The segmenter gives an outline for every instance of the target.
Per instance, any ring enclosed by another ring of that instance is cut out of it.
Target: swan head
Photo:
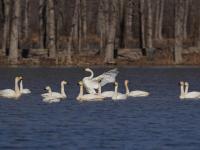
[[[129,80],[125,80],[124,83],[127,84],[129,83]]]
[[[18,81],[22,80],[22,76],[18,76],[14,79],[17,81]]]
[[[60,83],[64,84],[67,84],[67,81],[64,80]]]
[[[182,81],[181,80],[179,84],[182,86],[184,85],[184,82]]]
[[[185,86],[189,86],[189,83],[187,82],[185,82]]]
[[[85,68],[85,72],[86,71],[88,72],[92,70],[89,68]]]
[[[21,76],[19,76],[19,80],[22,80],[24,78]]]
[[[81,86],[83,86],[83,82],[81,81],[80,81],[77,83]]]
[[[51,90],[50,86],[46,86],[45,89],[46,90]]]
[[[117,86],[118,86],[118,82],[115,82],[114,85]]]

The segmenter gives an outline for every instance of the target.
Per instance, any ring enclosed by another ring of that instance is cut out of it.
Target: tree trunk
[[[20,0],[14,0],[13,3],[14,10],[13,13],[12,21],[10,39],[11,39],[10,42],[10,46],[9,59],[11,64],[17,64],[18,62],[18,50],[19,34],[19,25],[20,9]]]
[[[184,15],[183,28],[183,35],[184,39],[187,39],[187,25],[188,17],[189,7],[189,3],[190,1],[189,0],[185,0],[185,6],[184,11]]]
[[[124,29],[125,27],[124,33],[124,37],[123,35],[124,39],[124,47],[126,48],[128,47],[128,43],[129,41],[132,37],[132,23],[133,19],[132,21],[133,17],[133,0],[128,0],[126,1],[125,14],[125,25]]]
[[[5,0],[3,1],[4,5],[4,19],[3,32],[2,47],[3,54],[6,55],[6,50],[7,46],[9,43],[8,37],[9,35],[10,19],[10,13],[11,1],[9,0]]]
[[[46,13],[45,7],[45,3],[44,5],[45,0],[39,0],[39,33],[40,31],[39,36],[39,42],[40,48],[43,48],[41,49],[45,48],[45,40],[46,36],[45,35],[46,31],[45,22],[46,22],[44,18],[46,17],[44,17]]]
[[[144,0],[140,0],[140,4],[139,2],[140,8],[140,30],[141,34],[140,34],[141,48],[144,49],[145,49],[146,45],[145,38],[145,24],[144,9]]]
[[[73,12],[72,23],[70,33],[68,41],[67,54],[67,61],[68,63],[72,63],[71,53],[72,49],[72,43],[73,37],[75,34],[74,32],[76,31],[77,32],[76,30],[77,26],[78,12],[79,2],[81,1],[77,0],[75,2],[74,14]]]
[[[75,2],[75,6],[74,10],[75,8],[75,13],[73,17],[75,17],[74,27],[73,30],[74,30],[73,33],[73,40],[75,47],[76,53],[78,48],[79,49],[79,16],[80,4],[80,0],[76,0]],[[77,46],[78,44],[78,47]]]
[[[78,53],[80,54],[82,46],[82,16],[81,18],[82,14],[81,7],[81,2],[79,2],[78,16]]]
[[[104,38],[103,38],[105,35],[105,25],[103,6],[103,0],[100,0],[98,5],[98,9],[97,24],[97,31],[100,38],[100,43],[99,41],[100,45],[100,54],[103,54],[104,40]]]
[[[163,19],[164,5],[164,0],[156,0],[156,13],[155,28],[155,39],[161,40],[162,38],[162,31]]]
[[[49,16],[48,21],[48,35],[49,39],[48,37],[49,43],[48,41],[49,57],[51,58],[55,58],[56,56],[56,45],[55,40],[56,42],[55,36],[56,38],[55,31],[56,31],[55,28],[55,11],[54,4],[54,0],[48,0],[48,11],[49,15],[48,18]]]
[[[111,11],[110,18],[109,33],[107,41],[105,56],[105,63],[115,63],[114,59],[114,55],[115,41],[116,32],[117,16],[117,0],[112,0],[111,3],[110,9]]]
[[[87,7],[86,0],[82,0],[82,18],[83,22],[82,20],[83,26],[83,35],[84,41],[84,45],[87,49]]]
[[[153,41],[152,43],[153,34],[152,36],[153,30],[153,26],[152,22],[153,24],[152,11],[152,1],[147,1],[148,12],[147,21],[147,34],[146,39],[147,37],[146,44],[146,53],[148,58],[152,59]]]
[[[182,47],[183,33],[183,29],[182,27],[184,15],[184,1],[180,0],[177,0],[175,6],[175,42],[174,51],[175,63],[178,64],[182,63]]]
[[[25,12],[24,16],[25,14],[24,21],[24,38],[27,40],[29,36],[29,0],[25,0],[25,10],[24,14]]]
[[[196,43],[198,48],[200,49],[200,9],[198,9],[198,19],[199,17],[198,22],[198,29],[197,42]],[[200,8],[200,7],[199,6],[199,8]]]

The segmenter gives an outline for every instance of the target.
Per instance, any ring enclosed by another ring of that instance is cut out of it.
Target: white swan
[[[83,96],[83,82],[81,81],[79,82],[80,90],[79,94],[76,99],[80,101],[102,101],[104,97],[98,94],[84,94]]]
[[[67,83],[66,81],[61,81],[61,93],[57,92],[52,92],[51,90],[51,96],[55,98],[62,99],[67,98],[67,95],[66,95],[64,87]],[[40,96],[44,97],[49,97],[50,93],[50,92],[46,93],[45,93]]]
[[[127,95],[125,94],[119,93],[118,90],[118,84],[119,83],[115,82],[115,92],[113,96],[112,97],[113,100],[123,100],[127,99]]]
[[[196,91],[188,92],[189,88],[189,83],[187,82],[184,83],[182,80],[180,83],[181,89],[181,93],[179,97],[181,99],[199,99],[200,97],[200,92]],[[184,88],[184,84],[185,86],[185,91]]]
[[[1,97],[10,98],[16,98],[16,99],[20,97],[21,95],[20,88],[19,90],[18,82],[23,78],[21,77],[15,77],[15,89],[14,90],[10,89],[8,89],[0,90],[0,95]]]
[[[145,97],[149,95],[149,92],[139,90],[131,91],[129,89],[128,85],[129,81],[127,80],[124,81],[124,82],[126,90],[126,92],[127,96],[134,97]]]
[[[117,69],[113,69],[107,72],[103,73],[103,74],[98,76],[94,78],[94,74],[92,70],[88,68],[86,68],[85,71],[89,72],[92,74],[88,77],[84,77],[83,80],[83,84],[86,89],[88,93],[92,94],[96,94],[95,88],[96,89],[98,89],[98,85],[100,81],[100,85],[103,86],[107,84],[108,83],[116,82],[115,81],[115,79],[118,73],[118,70]]]
[[[23,80],[21,80],[20,83],[20,92],[23,94],[28,94],[32,92],[30,90],[26,88],[25,90],[23,87]]]
[[[43,98],[43,102],[52,103],[56,102],[60,102],[60,99],[58,98],[54,98],[56,97],[52,96],[52,91],[50,87],[51,86],[46,86],[45,90],[49,91],[48,92],[48,95],[47,96]],[[45,94],[47,94],[46,92]]]
[[[108,98],[113,96],[115,92],[113,91],[107,91],[101,92],[101,86],[99,84],[98,94],[104,97],[104,98]]]

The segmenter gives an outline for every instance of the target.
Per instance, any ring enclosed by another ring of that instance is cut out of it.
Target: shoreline
[[[164,64],[160,65],[96,65],[90,64],[92,65],[0,65],[0,69],[3,68],[88,68],[86,67],[93,68],[200,68],[200,65],[162,65]]]

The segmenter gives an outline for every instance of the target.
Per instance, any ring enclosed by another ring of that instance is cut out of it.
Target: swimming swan
[[[118,93],[118,84],[119,83],[115,82],[115,92],[113,96],[112,97],[113,100],[123,100],[127,99],[127,95],[126,94]]]
[[[48,92],[48,96],[47,96],[43,98],[43,102],[51,103],[56,102],[60,102],[60,99],[58,98],[54,98],[56,97],[52,96],[52,91],[50,87],[51,86],[46,86],[45,90],[49,91]],[[45,94],[46,94],[46,93],[45,92]]]
[[[16,99],[20,97],[21,95],[21,94],[18,84],[19,81],[22,80],[22,77],[15,77],[15,89],[14,90],[10,89],[8,89],[0,90],[0,95],[1,97],[10,98],[15,98]]]
[[[125,80],[124,85],[125,83],[126,92],[127,96],[134,97],[145,97],[149,95],[149,92],[139,90],[131,91],[129,89],[128,85],[129,81],[127,80]]]
[[[60,93],[58,92],[52,92],[51,90],[51,96],[55,98],[62,99],[67,98],[67,95],[66,95],[64,87],[67,83],[66,81],[61,81],[61,92]],[[40,96],[44,97],[49,97],[50,93],[50,92],[46,93],[45,93]]]
[[[113,91],[107,91],[101,92],[101,86],[99,84],[98,94],[104,97],[104,98],[108,98],[113,96],[115,92]]]
[[[76,99],[80,101],[102,101],[104,97],[98,94],[84,94],[83,96],[83,82],[81,81],[79,82],[80,90],[79,94]]]
[[[23,94],[28,94],[32,92],[30,90],[26,88],[25,90],[23,87],[23,80],[21,80],[20,83],[20,92]]]
[[[117,69],[113,69],[107,72],[103,73],[103,74],[98,76],[94,78],[94,74],[92,70],[90,68],[86,68],[85,71],[89,72],[92,74],[88,77],[84,77],[83,80],[83,84],[86,89],[87,92],[91,94],[96,94],[95,88],[96,89],[98,89],[98,85],[100,81],[100,85],[103,86],[107,84],[108,83],[116,82],[115,81],[115,79],[118,73],[118,70]]]
[[[185,82],[181,81],[180,84],[181,93],[179,97],[181,99],[199,99],[200,97],[200,92],[196,91],[188,92],[189,88],[189,83],[187,82],[183,83]],[[185,85],[185,89],[184,91],[184,87]]]

